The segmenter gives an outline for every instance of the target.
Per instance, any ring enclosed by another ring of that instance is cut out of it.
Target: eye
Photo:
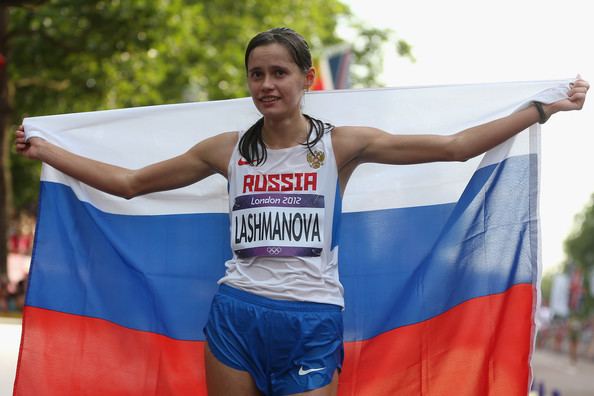
[[[260,79],[262,77],[262,73],[263,72],[255,70],[257,71],[252,71],[250,74],[250,78],[254,80]]]
[[[285,75],[287,73],[284,70],[280,69],[279,69],[275,71],[275,75],[278,77],[281,77]]]

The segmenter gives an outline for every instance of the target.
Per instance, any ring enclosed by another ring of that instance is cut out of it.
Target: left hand
[[[578,75],[577,79],[572,83],[570,85],[570,89],[568,92],[568,97],[562,100],[545,106],[545,112],[551,115],[559,111],[564,111],[579,110],[583,107],[589,87],[589,83],[583,79]]]

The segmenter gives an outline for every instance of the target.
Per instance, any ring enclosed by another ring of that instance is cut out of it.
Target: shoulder
[[[352,149],[357,147],[361,148],[367,145],[370,139],[372,139],[384,133],[384,132],[377,128],[362,126],[340,126],[334,128],[332,132],[332,142],[335,150],[340,150],[348,147]]]
[[[208,139],[212,139],[212,141],[222,144],[226,146],[229,145],[234,146],[237,142],[239,138],[241,132],[237,131],[229,131],[231,132],[226,132],[220,133]]]
[[[203,140],[194,146],[190,151],[193,157],[207,164],[210,168],[226,177],[227,177],[227,169],[239,136],[239,132],[235,131],[231,132],[226,132],[218,134]]]
[[[339,169],[357,159],[369,144],[371,140],[383,132],[376,128],[361,126],[340,126],[334,128],[332,132],[332,145]]]
[[[197,143],[189,150],[189,154],[206,162],[214,166],[213,167],[220,169],[222,163],[227,163],[238,140],[239,132],[235,131],[233,132],[224,132],[207,138]]]
[[[224,132],[207,138],[195,144],[191,151],[198,151],[227,150],[232,150],[238,140],[239,132],[235,131],[231,132]]]

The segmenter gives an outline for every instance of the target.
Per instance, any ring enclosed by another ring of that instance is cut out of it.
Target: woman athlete
[[[571,85],[566,99],[550,104],[537,103],[509,116],[447,136],[390,134],[376,128],[353,126],[332,127],[301,112],[303,95],[314,82],[315,73],[307,43],[298,33],[286,28],[278,28],[257,34],[246,48],[245,62],[249,92],[262,118],[246,131],[222,133],[200,142],[179,156],[138,169],[126,169],[78,156],[39,138],[26,139],[23,126],[16,132],[16,150],[26,157],[40,160],[97,189],[129,199],[144,194],[183,187],[217,173],[229,180],[232,258],[226,263],[226,271],[212,305],[205,331],[207,346],[205,351],[207,386],[210,395],[336,395],[343,356],[342,323],[343,290],[338,278],[336,242],[332,231],[335,205],[355,168],[362,163],[408,164],[438,161],[464,161],[488,150],[537,122],[543,122],[556,112],[582,109],[589,86],[586,81],[578,79]],[[298,217],[305,230],[297,235],[282,232],[283,226]]]

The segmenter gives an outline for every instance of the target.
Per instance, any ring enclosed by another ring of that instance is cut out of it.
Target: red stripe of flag
[[[346,343],[345,365],[340,378],[339,395],[344,396],[441,395],[454,393],[459,396],[485,394],[495,396],[526,395],[530,376],[528,361],[532,327],[533,285],[516,285],[504,293],[470,300],[430,320],[392,330],[369,340]],[[180,341],[152,333],[128,329],[107,321],[26,306],[25,317],[26,324],[15,386],[15,395],[143,395],[206,395],[203,361],[203,342]]]

